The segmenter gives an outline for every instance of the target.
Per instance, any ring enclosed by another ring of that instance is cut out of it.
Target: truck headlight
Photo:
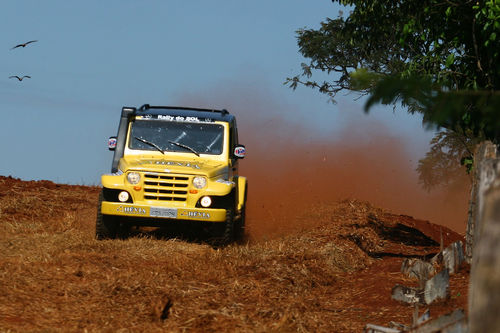
[[[128,201],[129,197],[130,197],[128,192],[124,191],[121,191],[118,196],[118,200],[121,202],[125,202]]]
[[[210,206],[212,202],[211,198],[209,196],[205,196],[201,198],[200,203],[202,206],[206,208]]]
[[[207,182],[207,178],[205,177],[199,176],[195,176],[197,177],[194,177],[192,182],[195,188],[200,189],[204,188],[206,186]]]
[[[127,179],[130,184],[135,185],[139,183],[141,178],[140,174],[136,172],[131,172],[127,174]]]

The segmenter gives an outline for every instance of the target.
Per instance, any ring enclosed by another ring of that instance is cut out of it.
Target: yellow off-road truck
[[[96,239],[116,238],[123,231],[135,225],[144,226],[161,226],[173,222],[202,224],[209,227],[212,239],[217,239],[218,243],[227,244],[243,236],[245,224],[245,214],[247,191],[247,178],[238,175],[238,163],[245,155],[245,147],[238,142],[238,133],[235,117],[225,109],[219,110],[164,106],[151,106],[146,104],[138,108],[123,106],[117,136],[109,138],[108,148],[114,152],[111,173],[101,176],[102,190],[100,195],[96,223]]]

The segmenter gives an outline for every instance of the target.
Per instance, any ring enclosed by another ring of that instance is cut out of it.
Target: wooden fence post
[[[500,159],[496,159],[496,146],[490,143],[482,151],[481,157],[485,157],[479,164],[477,183],[476,217],[473,235],[472,260],[470,280],[469,305],[469,332],[485,332],[496,331],[500,329],[500,317],[497,312],[500,307]]]
[[[488,140],[477,145],[474,155],[474,164],[472,182],[471,193],[469,203],[468,221],[466,231],[465,257],[467,262],[471,264],[472,260],[475,241],[479,237],[480,227],[478,224],[481,217],[482,209],[482,199],[484,192],[492,181],[491,177],[485,170],[482,166],[488,161],[496,158],[497,146]]]

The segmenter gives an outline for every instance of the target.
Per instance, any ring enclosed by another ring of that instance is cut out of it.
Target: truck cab
[[[238,134],[235,117],[226,110],[219,110],[165,106],[151,106],[147,104],[137,108],[123,106],[117,136],[109,139],[108,148],[114,152],[111,173],[101,175],[102,190],[100,195],[96,223],[96,239],[116,238],[120,231],[134,225],[144,225],[159,226],[174,221],[195,221],[206,224],[213,224],[213,237],[223,244],[230,243],[243,235],[244,230],[247,189],[247,179],[238,174],[238,161],[245,156],[245,147],[238,142]]]

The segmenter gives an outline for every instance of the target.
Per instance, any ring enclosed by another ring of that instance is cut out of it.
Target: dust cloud
[[[277,102],[270,94],[259,89],[249,89],[239,90],[233,86],[230,90],[217,89],[197,95],[183,94],[178,101],[179,105],[202,107],[226,108],[237,117],[240,141],[247,146],[247,157],[240,162],[240,174],[248,177],[249,189],[247,208],[247,225],[251,238],[256,239],[286,232],[317,221],[306,216],[317,204],[346,199],[368,201],[375,206],[386,209],[394,213],[408,215],[448,227],[464,235],[466,224],[469,181],[465,174],[451,186],[428,192],[419,185],[415,162],[424,156],[412,156],[407,147],[412,137],[398,137],[372,117],[359,113],[347,111],[342,113],[350,118],[345,125],[330,136],[315,136],[313,131],[295,120],[307,114],[314,114],[315,110],[300,110],[281,101]],[[332,105],[331,112],[338,112]]]

